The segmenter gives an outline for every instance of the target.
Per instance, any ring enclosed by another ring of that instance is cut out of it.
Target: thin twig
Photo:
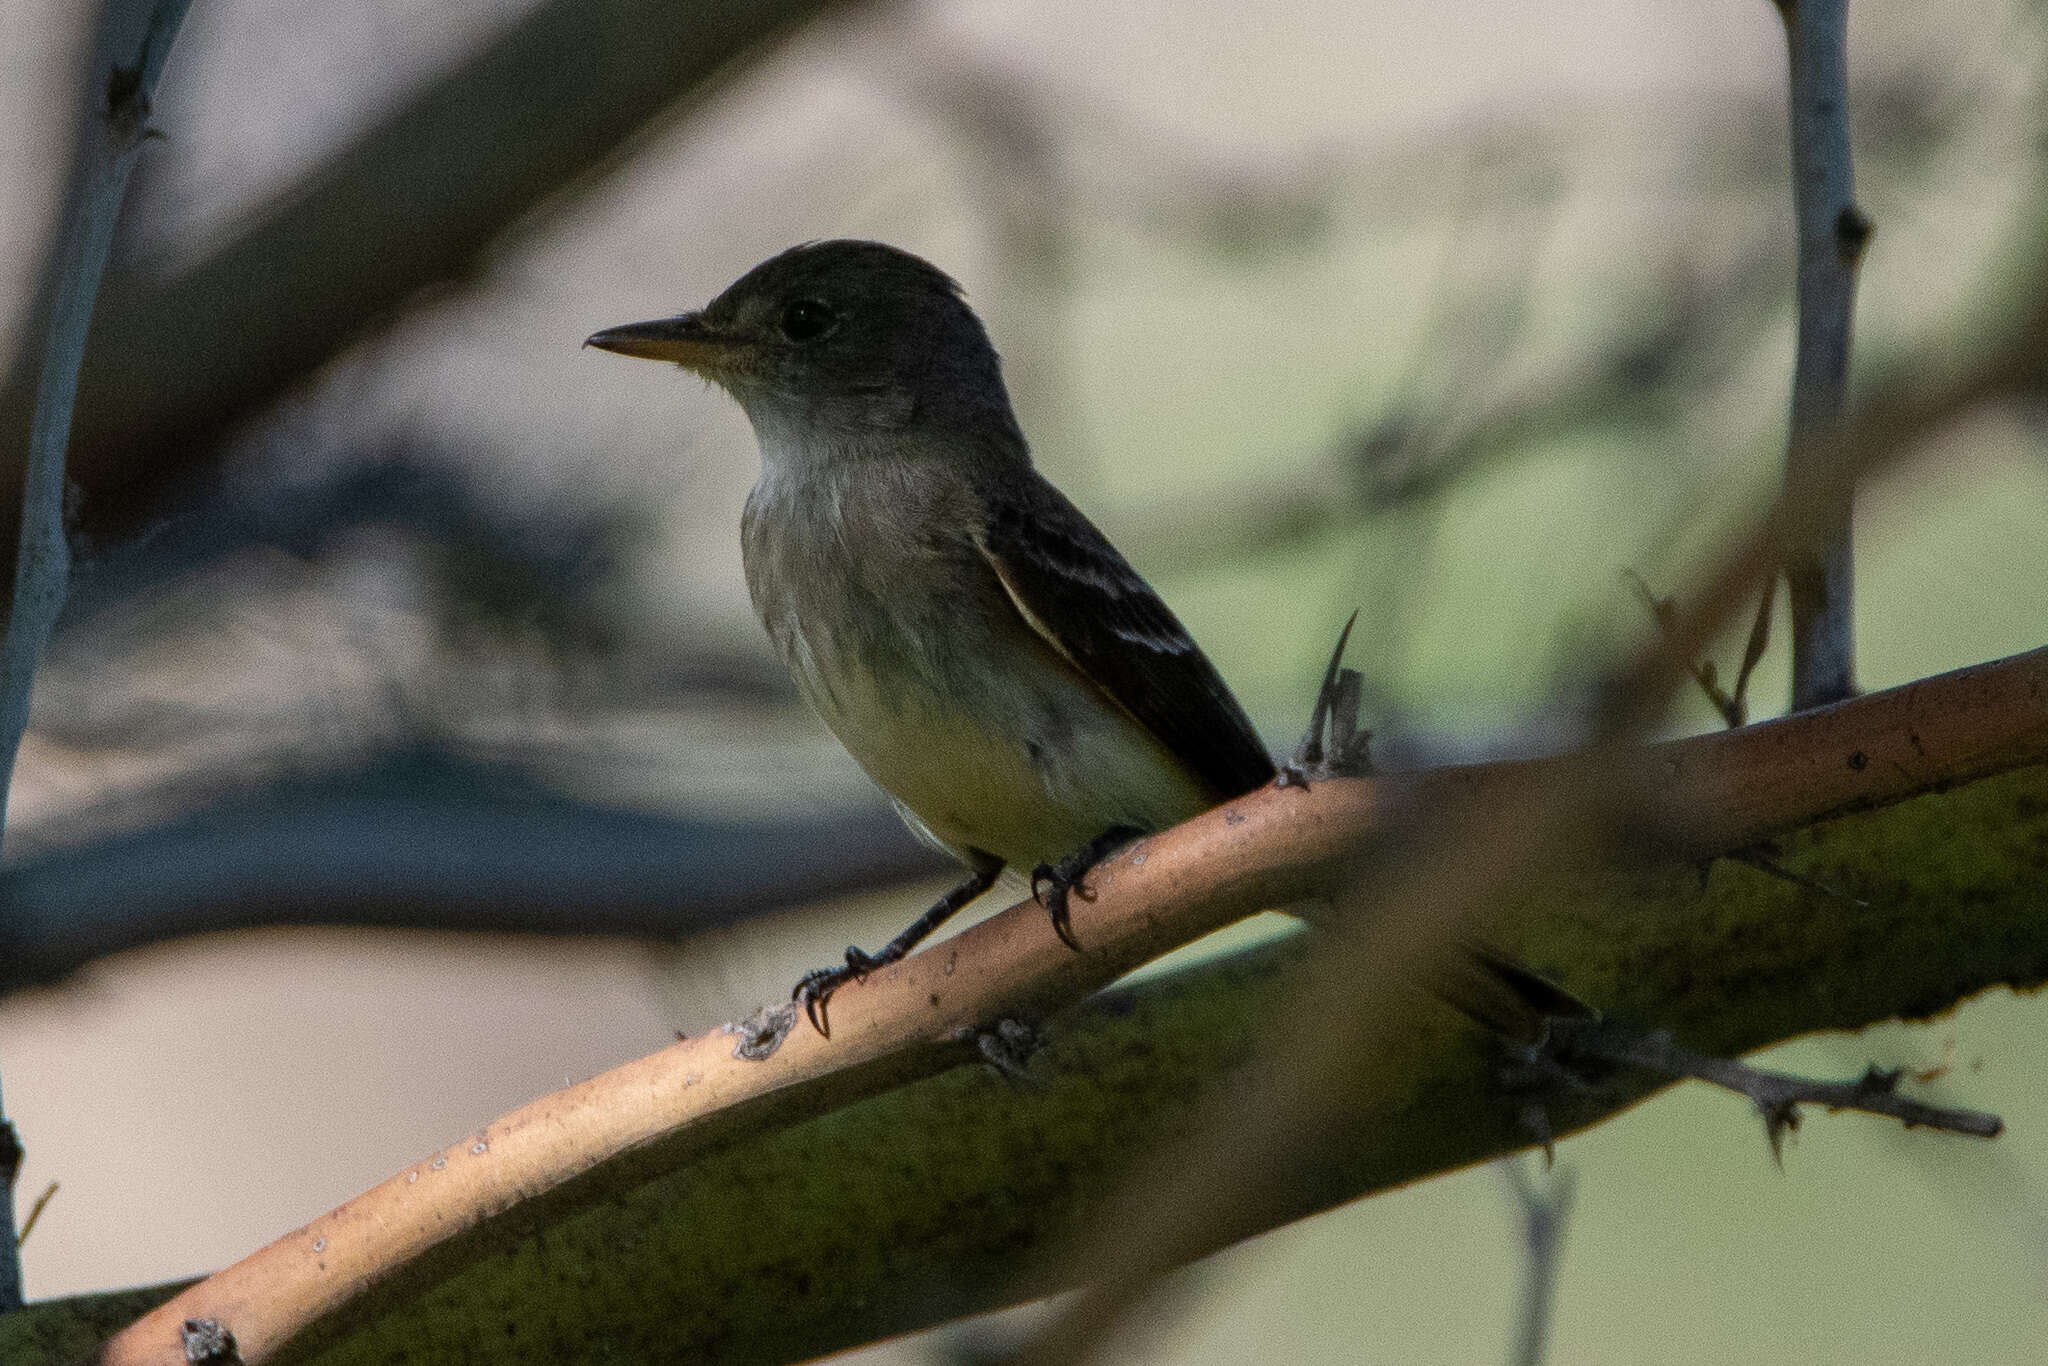
[[[0,1222],[0,1314],[20,1309],[24,1302],[18,1252],[20,1239],[13,1233],[12,1192],[25,1156],[16,1129],[4,1116],[4,1104],[0,1104],[0,1216],[4,1216],[4,1222]]]
[[[117,270],[84,374],[73,473],[91,494],[80,511],[86,529],[98,542],[120,538],[159,515],[168,487],[217,462],[227,434],[423,293],[473,280],[488,249],[532,230],[539,212],[579,184],[594,184],[652,124],[687,113],[773,54],[809,21],[847,0],[539,0],[449,72],[422,84],[260,208],[227,226],[217,248],[191,268],[164,278]],[[13,374],[0,389],[0,433],[21,422],[27,387]]]
[[[1747,691],[1752,674],[1768,648],[1772,615],[1777,583],[1777,573],[1766,575],[1755,617],[1744,650],[1731,698],[1733,718],[1731,725],[1747,724]]]
[[[1533,1160],[1525,1153],[1499,1163],[1505,1181],[1515,1199],[1523,1254],[1524,1276],[1514,1346],[1510,1359],[1514,1366],[1540,1366],[1547,1356],[1564,1228],[1571,1212],[1576,1194],[1576,1176],[1571,1168],[1557,1168],[1545,1189],[1538,1189],[1528,1170]]]
[[[1719,686],[1717,671],[1711,659],[1686,659],[1681,661],[1701,691],[1731,730],[1746,723],[1746,708],[1742,695],[1754,663],[1746,652],[1736,691],[1733,695]],[[1668,634],[1677,619],[1677,607],[1674,598],[1657,596],[1643,577],[1634,569],[1624,569],[1623,574],[1630,582],[1659,630]],[[1750,644],[1760,656],[1762,647],[1757,643],[1760,633],[1767,638],[1770,593],[1765,593],[1765,608],[1752,630]]]
[[[1824,896],[1845,901],[1860,908],[1868,908],[1869,901],[1848,894],[1839,889],[1790,869],[1780,861],[1778,848],[1774,842],[1768,841],[1730,851],[1724,856],[1730,860],[1755,869],[1781,881]]]
[[[1681,660],[1729,729],[1748,724],[1747,690],[1752,674],[1767,649],[1776,584],[1775,570],[1766,577],[1759,604],[1745,646],[1733,691],[1722,689],[1712,659]],[[1658,597],[1639,573],[1630,568],[1622,570],[1660,630],[1669,635],[1678,620],[1676,601],[1669,596]]]
[[[1605,1024],[1580,1031],[1567,1026],[1559,1049],[1567,1057],[1584,1057],[1649,1070],[1671,1078],[1696,1078],[1748,1097],[1761,1113],[1774,1159],[1780,1158],[1784,1133],[1798,1128],[1800,1105],[1821,1105],[1833,1110],[1849,1110],[1896,1119],[1909,1128],[1922,1127],[1981,1138],[1997,1137],[2004,1127],[1997,1115],[1961,1108],[1938,1106],[1902,1097],[1896,1090],[1904,1071],[1870,1066],[1860,1078],[1849,1082],[1825,1082],[1753,1067],[1738,1060],[1697,1054],[1676,1044],[1667,1032],[1636,1033]]]
[[[17,1248],[25,1243],[45,1209],[59,1189],[59,1182],[51,1180],[33,1203],[22,1225],[16,1240]]]
[[[42,352],[25,469],[18,549],[4,640],[0,640],[0,820],[3,816],[14,765],[28,717],[34,673],[65,599],[71,557],[64,522],[65,457],[87,331],[129,178],[146,135],[152,95],[190,0],[110,0],[102,14],[73,168],[49,273],[49,317]],[[22,1296],[10,1181],[0,1186],[0,1311],[20,1307]]]
[[[1808,497],[1819,471],[1835,461],[1829,442],[1844,409],[1850,353],[1856,272],[1873,225],[1856,205],[1848,121],[1847,0],[1777,0],[1788,44],[1791,148],[1797,229],[1797,345],[1785,479],[1789,496]],[[1853,693],[1852,534],[1852,485],[1843,485],[1821,501],[1808,535],[1787,539],[1783,559],[1790,590],[1793,668],[1792,707],[1798,710],[1839,700]]]
[[[51,311],[41,358],[26,470],[18,555],[4,643],[0,645],[0,812],[4,812],[14,761],[27,721],[34,671],[65,599],[71,561],[64,520],[65,456],[88,327],[130,175],[145,138],[152,93],[190,0],[111,0],[102,21],[100,54],[91,74],[92,111],[83,129],[51,268]],[[139,25],[140,35],[116,36]]]

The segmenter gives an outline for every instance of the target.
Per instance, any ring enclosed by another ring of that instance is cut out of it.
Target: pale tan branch
[[[755,1031],[699,1036],[522,1108],[183,1293],[107,1343],[103,1363],[173,1362],[183,1320],[209,1317],[229,1327],[249,1363],[301,1356],[568,1208],[606,1199],[693,1160],[973,1058],[975,1031],[1004,1016],[1042,1017],[1172,947],[1262,908],[1326,894],[1346,884],[1357,852],[1387,832],[1390,816],[1422,798],[1495,806],[1519,802],[1545,781],[1548,760],[1262,790],[1125,850],[1090,877],[1095,896],[1072,907],[1083,954],[1060,946],[1035,903],[1022,903],[835,996],[833,1038],[791,1028],[787,1008],[770,1013]],[[1743,846],[1837,813],[1881,804],[2048,758],[2048,649],[1776,722],[1637,750],[1626,769],[1653,809],[1690,813],[1653,831],[1664,852],[1691,857]]]

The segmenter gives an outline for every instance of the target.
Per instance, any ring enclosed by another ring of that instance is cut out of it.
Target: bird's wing
[[[1269,781],[1275,771],[1272,759],[1223,679],[1165,604],[1092,523],[1050,484],[1034,475],[1022,487],[1009,483],[986,501],[987,517],[973,542],[994,570],[1020,615],[1039,635],[1223,797],[1241,794]]]

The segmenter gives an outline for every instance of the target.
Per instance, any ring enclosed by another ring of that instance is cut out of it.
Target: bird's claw
[[[1068,948],[1078,952],[1082,948],[1070,928],[1069,896],[1077,893],[1085,900],[1092,900],[1092,895],[1083,882],[1089,863],[1076,868],[1072,866],[1077,860],[1071,856],[1058,864],[1042,863],[1032,870],[1032,895],[1045,907],[1056,935]]]
[[[1070,949],[1079,952],[1082,947],[1072,932],[1069,913],[1069,896],[1078,896],[1085,901],[1094,901],[1094,892],[1085,885],[1085,876],[1111,852],[1146,832],[1135,827],[1119,825],[1104,832],[1084,848],[1054,863],[1040,863],[1032,870],[1031,881],[1033,897],[1046,908],[1057,937]]]
[[[883,964],[857,947],[848,946],[843,966],[809,971],[801,977],[793,990],[791,999],[802,1006],[809,1021],[819,1034],[829,1038],[829,1024],[827,1004],[831,995],[847,982],[864,980],[868,973]]]

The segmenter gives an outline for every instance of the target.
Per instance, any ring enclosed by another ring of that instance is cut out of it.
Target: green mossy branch
[[[1230,1076],[1312,936],[1296,935],[1098,997],[1061,1020],[1026,1089],[1009,1086],[983,1067],[956,1070],[738,1145],[557,1221],[390,1311],[314,1358],[324,1366],[401,1361],[786,1362],[1015,1302],[1059,1288],[1059,1272],[1042,1259],[1118,1181],[1132,1155],[1185,1133],[1204,1091]],[[1537,892],[1499,927],[1511,947],[1620,1019],[1669,1030],[1693,1049],[1731,1055],[1809,1032],[1933,1015],[1990,986],[2034,987],[2048,979],[2048,768],[2035,767],[1813,827],[1781,840],[1782,865],[1832,890],[1820,893],[1732,861],[1618,872],[1570,892]],[[1448,1012],[1430,1012],[1403,1043],[1409,1090],[1386,1123],[1329,1157],[1298,1189],[1287,1219],[1527,1146],[1518,1097],[1500,1089],[1492,1047]],[[0,1324],[0,1360],[24,1366],[72,1360],[91,1334],[141,1306],[128,1292],[38,1304]],[[1653,1078],[1622,1076],[1549,1105],[1559,1134],[1597,1123],[1657,1088]]]
[[[10,1366],[67,1366],[82,1360],[104,1339],[185,1288],[191,1281],[176,1281],[146,1287],[109,1291],[32,1303],[0,1318],[0,1362]]]

